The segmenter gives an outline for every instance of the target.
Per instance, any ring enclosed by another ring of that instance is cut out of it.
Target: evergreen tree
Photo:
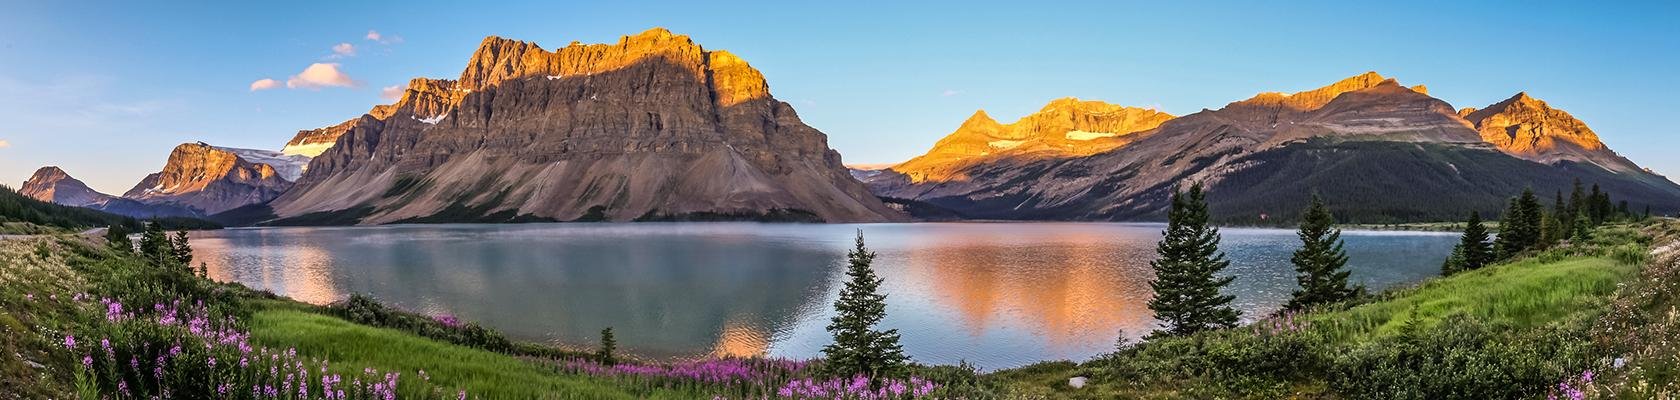
[[[1567,238],[1572,229],[1572,225],[1574,221],[1573,213],[1564,201],[1563,195],[1560,189],[1556,195],[1554,205],[1550,217],[1554,219],[1554,222],[1561,222],[1556,225],[1556,235],[1550,242],[1555,244],[1557,242]]]
[[[192,250],[189,243],[187,232],[183,230],[177,232],[171,240],[171,252],[176,262],[182,265],[190,267],[193,259]]]
[[[1357,290],[1349,287],[1347,280],[1351,272],[1343,268],[1349,259],[1343,248],[1344,243],[1340,238],[1341,231],[1334,228],[1334,218],[1319,196],[1314,195],[1308,208],[1302,216],[1298,236],[1302,242],[1302,247],[1295,252],[1291,260],[1297,272],[1297,281],[1300,289],[1293,292],[1292,298],[1284,307],[1288,310],[1303,310],[1313,306],[1343,301],[1356,296]]]
[[[827,373],[838,376],[863,376],[878,384],[879,379],[899,376],[903,372],[907,358],[903,353],[897,330],[875,330],[875,326],[885,317],[885,295],[878,292],[883,279],[878,277],[870,266],[876,254],[867,250],[861,230],[859,229],[854,249],[848,253],[848,281],[834,305],[837,312],[826,329],[834,336],[834,342],[823,348]]]
[[[1448,276],[1465,270],[1464,246],[1461,244],[1456,244],[1448,258],[1442,263],[1441,272],[1441,276]]]
[[[1609,213],[1609,201],[1607,193],[1603,193],[1598,184],[1592,184],[1591,193],[1588,198],[1588,205],[1589,215],[1594,226],[1602,224]]]
[[[1536,247],[1540,242],[1543,217],[1543,211],[1536,198],[1531,190],[1525,190],[1522,195],[1511,200],[1509,207],[1504,217],[1501,221],[1501,228],[1497,243],[1497,247],[1500,258],[1510,258],[1522,252]]]
[[[1454,272],[1478,269],[1486,266],[1495,260],[1495,255],[1488,237],[1488,231],[1477,212],[1472,212],[1466,223],[1466,227],[1456,248],[1461,264]]]
[[[126,226],[120,224],[116,224],[108,227],[106,232],[105,239],[109,248],[122,254],[132,254],[134,251],[134,244],[128,236],[131,233]]]
[[[1579,178],[1576,178],[1573,183],[1573,188],[1570,197],[1569,209],[1565,215],[1572,219],[1577,215],[1581,214],[1586,212],[1585,207],[1585,195],[1582,184]]]
[[[149,221],[141,236],[140,245],[140,254],[154,266],[162,268],[176,267],[177,263],[174,246],[168,235],[157,221]]]
[[[1590,219],[1585,213],[1577,214],[1575,228],[1571,235],[1571,242],[1577,244],[1584,243],[1590,239],[1592,226]]]
[[[1629,203],[1625,200],[1621,200],[1618,204],[1616,208],[1616,219],[1631,218],[1632,214],[1629,208]]]
[[[1641,220],[1647,220],[1651,219],[1652,215],[1650,205],[1645,205],[1642,215]]]
[[[1236,278],[1217,276],[1230,263],[1218,249],[1220,236],[1217,229],[1208,225],[1209,214],[1201,183],[1196,183],[1186,192],[1174,192],[1168,225],[1157,248],[1158,258],[1151,262],[1157,277],[1149,283],[1155,294],[1148,304],[1165,330],[1156,334],[1183,335],[1212,329],[1234,327],[1241,313],[1229,306],[1234,296],[1220,294],[1222,289]]]
[[[616,341],[612,327],[608,327],[601,330],[600,345],[597,351],[596,356],[597,360],[603,364],[608,365],[613,365],[618,362],[615,355],[616,345]]]

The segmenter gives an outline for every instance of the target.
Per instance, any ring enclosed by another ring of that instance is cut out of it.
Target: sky
[[[1290,92],[1311,89],[1370,70],[1411,85],[1426,84],[1433,95],[1459,107],[1482,107],[1524,91],[1587,122],[1611,148],[1658,173],[1680,177],[1680,128],[1672,121],[1680,101],[1680,2],[1449,2],[1411,1],[1379,6],[1340,1],[1254,2],[760,2],[506,1],[457,4],[438,2],[129,2],[0,0],[0,121],[0,182],[16,186],[41,165],[56,165],[105,193],[120,194],[163,165],[173,146],[197,140],[221,146],[277,150],[299,130],[336,124],[388,101],[381,94],[413,77],[454,78],[483,37],[493,35],[536,42],[550,50],[574,41],[603,44],[659,25],[690,37],[708,49],[728,49],[764,72],[774,96],[793,105],[806,123],[823,131],[848,164],[892,163],[920,155],[979,108],[1005,123],[1037,110],[1051,99],[1071,96],[1188,114],[1268,91]]]

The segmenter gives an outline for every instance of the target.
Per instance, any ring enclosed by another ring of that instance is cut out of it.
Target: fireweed
[[[251,344],[250,335],[235,317],[207,306],[201,301],[176,300],[135,308],[115,299],[76,294],[67,306],[85,313],[87,322],[56,339],[62,353],[74,361],[77,393],[83,399],[112,398],[329,399],[465,398],[466,392],[432,386],[424,373],[419,381],[403,382],[401,372],[366,369],[359,374],[343,375],[330,369],[329,361],[301,356],[293,349],[275,349]]]

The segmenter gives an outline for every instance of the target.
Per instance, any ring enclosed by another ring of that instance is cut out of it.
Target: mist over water
[[[795,358],[814,358],[831,338],[825,330],[844,275],[845,257],[858,230],[863,230],[889,303],[883,326],[900,330],[906,352],[919,362],[937,364],[966,361],[989,370],[1059,359],[1082,360],[1110,350],[1121,332],[1136,339],[1155,327],[1147,303],[1154,247],[1165,225],[1110,223],[998,223],[828,224],[674,223],[572,224],[476,224],[355,227],[234,229],[192,233],[196,259],[208,264],[212,279],[237,282],[320,305],[361,292],[411,312],[452,315],[496,328],[513,338],[581,348],[593,347],[601,328],[612,326],[623,350],[648,358],[679,359],[726,355],[764,355]],[[1222,247],[1233,264],[1226,272],[1239,276],[1229,288],[1246,319],[1275,311],[1296,287],[1289,257],[1299,241],[1292,230],[1224,228]],[[1434,276],[1458,237],[1452,233],[1344,232],[1354,280],[1377,290]]]

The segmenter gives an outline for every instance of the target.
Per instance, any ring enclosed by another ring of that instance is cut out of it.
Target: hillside
[[[1365,73],[1321,88],[1289,94],[1263,93],[1225,106],[1167,120],[1152,129],[1123,136],[1138,138],[1094,154],[1057,156],[995,156],[979,161],[952,162],[936,167],[907,162],[863,177],[873,192],[882,197],[922,202],[972,218],[1032,220],[1156,220],[1162,214],[1171,190],[1186,182],[1203,181],[1220,201],[1212,205],[1217,218],[1229,221],[1258,221],[1293,218],[1306,194],[1319,191],[1340,209],[1346,209],[1345,222],[1368,223],[1438,220],[1472,209],[1492,214],[1512,188],[1532,187],[1544,195],[1579,180],[1607,186],[1614,197],[1664,213],[1680,210],[1680,185],[1640,168],[1608,149],[1585,124],[1524,94],[1480,110],[1459,110],[1432,96],[1422,86],[1407,87],[1375,73]],[[922,170],[950,170],[931,179]]]
[[[297,186],[268,205],[280,224],[304,220],[336,223],[569,221],[580,220],[790,219],[803,221],[870,222],[902,219],[849,176],[822,133],[802,123],[790,105],[772,98],[763,76],[735,54],[703,48],[685,36],[657,28],[608,44],[574,44],[551,51],[534,43],[487,37],[456,80],[415,78],[398,102],[339,125],[301,133],[289,151],[301,154],[317,150],[331,136],[335,143],[313,159]]]

